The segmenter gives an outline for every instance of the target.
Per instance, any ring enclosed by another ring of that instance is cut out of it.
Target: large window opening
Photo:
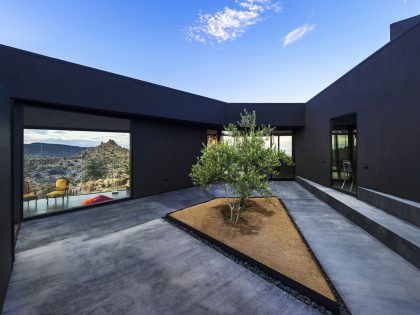
[[[266,147],[270,147],[274,149],[284,151],[288,155],[294,159],[293,144],[293,136],[292,131],[288,130],[276,130],[271,137],[267,137],[264,139]],[[295,167],[293,166],[280,165],[278,169],[278,175],[276,175],[271,179],[276,180],[287,180],[294,179],[295,175]],[[225,142],[233,141],[231,136],[227,131],[222,131],[221,137]]]
[[[331,143],[332,147],[331,164],[331,185],[335,188],[355,194],[356,193],[357,175],[357,121],[356,114],[351,114],[331,119]]]
[[[113,132],[36,129],[24,129],[23,189],[23,214],[24,218],[96,204],[129,197],[131,176],[130,165],[130,133]]]
[[[21,218],[26,219],[98,204],[102,204],[131,197],[132,185],[131,160],[131,125],[130,120],[120,118],[32,105],[18,105],[22,107],[21,135],[18,142],[22,145],[17,147],[22,156],[21,167],[16,174],[21,180],[20,186],[22,190],[16,201],[20,200],[21,208]]]

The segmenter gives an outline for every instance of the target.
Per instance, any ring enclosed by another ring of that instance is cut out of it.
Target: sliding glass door
[[[271,146],[273,149],[278,150],[284,151],[285,153],[291,157],[293,157],[293,137],[290,131],[275,131],[271,137],[267,137],[266,142],[266,146],[269,147]],[[280,165],[278,169],[278,175],[276,175],[271,179],[293,179],[295,174],[295,170],[293,166]]]
[[[291,130],[286,130],[282,131],[275,131],[273,135],[264,139],[266,147],[270,147],[276,150],[282,150],[288,155],[293,158],[294,157],[293,146],[293,135]],[[271,179],[276,180],[280,180],[282,179],[287,180],[295,178],[295,167],[293,166],[280,165],[278,169],[278,175],[276,175]],[[221,139],[226,142],[230,142],[232,138],[227,131],[221,131]],[[209,136],[208,137],[208,143],[210,143]]]
[[[357,170],[357,129],[356,114],[351,114],[331,119],[331,183],[333,187],[345,191],[352,193],[356,193],[357,175],[356,168]]]
[[[131,181],[130,158],[130,132],[115,132],[39,129],[24,129],[23,188],[23,217],[27,218],[67,210],[129,197]]]

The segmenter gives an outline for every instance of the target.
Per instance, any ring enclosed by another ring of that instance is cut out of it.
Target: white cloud
[[[291,44],[298,40],[304,36],[308,33],[314,30],[316,25],[314,24],[305,24],[305,25],[298,27],[287,34],[283,39],[283,46],[286,46]]]
[[[241,36],[249,26],[254,25],[262,19],[262,15],[267,11],[279,12],[281,8],[280,4],[271,0],[236,0],[237,8],[224,7],[224,9],[213,14],[207,14],[199,13],[199,17],[196,25],[187,28],[186,33],[188,39],[200,42],[215,41],[219,43],[222,43],[229,40],[234,40]]]

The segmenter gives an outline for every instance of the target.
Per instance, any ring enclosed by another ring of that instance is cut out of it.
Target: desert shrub
[[[52,166],[48,168],[44,168],[49,175],[61,175],[66,173],[65,168],[61,166]]]
[[[86,159],[84,164],[83,171],[83,178],[85,181],[94,180],[102,178],[106,176],[107,170],[106,163],[101,158],[97,157],[92,157],[87,159]]]

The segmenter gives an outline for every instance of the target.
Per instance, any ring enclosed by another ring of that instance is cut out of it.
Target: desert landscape
[[[35,190],[42,198],[47,188],[54,186],[56,180],[60,178],[68,178],[70,181],[69,193],[74,195],[77,194],[86,194],[96,192],[106,192],[127,189],[130,187],[130,150],[119,145],[114,140],[110,139],[106,142],[102,142],[97,147],[82,147],[66,145],[43,143],[33,143],[24,145],[24,181],[29,182],[31,192]]]

